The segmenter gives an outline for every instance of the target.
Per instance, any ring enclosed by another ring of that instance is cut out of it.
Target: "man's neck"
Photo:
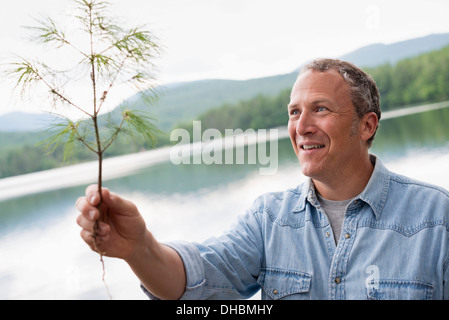
[[[324,181],[311,178],[317,191],[325,199],[336,201],[340,201],[353,198],[359,195],[365,188],[375,167],[368,156],[367,161],[361,161],[358,166],[354,169],[352,173],[331,181]]]

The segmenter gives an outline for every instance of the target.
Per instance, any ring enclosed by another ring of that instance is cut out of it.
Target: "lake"
[[[102,279],[102,270],[98,255],[90,251],[78,235],[80,230],[75,221],[78,214],[74,204],[77,198],[83,194],[85,187],[95,179],[95,166],[90,163],[32,175],[0,180],[0,295],[0,299],[109,299]],[[261,164],[185,164],[175,165],[168,161],[169,147],[153,153],[145,153],[112,159],[106,167],[106,187],[135,202],[146,221],[148,227],[160,241],[178,240],[201,241],[212,235],[217,235],[230,226],[239,214],[243,213],[257,196],[263,193],[294,187],[305,179],[302,174],[288,138],[281,137],[278,142],[278,171],[274,174],[266,175],[260,174]],[[389,169],[449,189],[449,108],[439,108],[435,110],[408,115],[385,113],[387,119],[382,121],[371,152],[379,156]],[[113,299],[147,299],[140,289],[138,280],[123,261],[105,257],[106,282]]]

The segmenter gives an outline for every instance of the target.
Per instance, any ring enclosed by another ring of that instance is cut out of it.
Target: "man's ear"
[[[377,116],[375,112],[370,112],[366,114],[365,114],[362,119],[360,123],[359,129],[360,131],[360,136],[362,140],[367,141],[375,134],[379,121]]]

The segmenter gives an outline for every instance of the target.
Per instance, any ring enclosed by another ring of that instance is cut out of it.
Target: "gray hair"
[[[380,101],[380,94],[376,84],[372,77],[353,64],[348,62],[336,59],[317,59],[305,65],[301,71],[301,73],[311,70],[322,72],[333,69],[338,71],[345,81],[350,87],[351,100],[356,110],[357,115],[360,119],[367,113],[374,112],[380,121],[381,116]],[[378,125],[373,135],[367,142],[370,147],[378,128]]]

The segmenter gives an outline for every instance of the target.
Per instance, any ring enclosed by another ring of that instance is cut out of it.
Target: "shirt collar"
[[[375,155],[371,155],[371,159],[375,162],[374,169],[370,179],[367,185],[364,190],[357,198],[369,204],[373,210],[377,220],[379,219],[385,204],[387,197],[390,184],[390,172],[383,164]]]
[[[316,199],[315,192],[314,184],[310,178],[307,178],[305,182],[301,185],[298,187],[299,191],[299,199],[296,206],[295,207],[292,212],[297,213],[305,210],[306,201],[308,201],[313,204],[314,203],[312,199],[312,197]]]
[[[376,218],[379,219],[386,201],[389,186],[390,177],[390,173],[383,164],[376,156],[371,154],[371,159],[374,164],[374,169],[369,181],[365,188],[359,196],[355,197],[353,202],[360,199],[370,205]],[[300,187],[300,195],[299,200],[293,211],[294,213],[304,211],[306,204],[307,201],[316,207],[318,201],[316,196],[314,184],[309,177]]]

